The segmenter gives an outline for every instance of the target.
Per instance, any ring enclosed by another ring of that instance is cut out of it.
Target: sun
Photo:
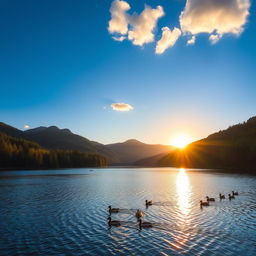
[[[171,139],[170,144],[175,147],[178,148],[182,149],[186,147],[188,144],[192,142],[191,138],[188,135],[183,133],[180,133],[176,135]]]

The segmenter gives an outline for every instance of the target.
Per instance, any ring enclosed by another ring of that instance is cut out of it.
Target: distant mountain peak
[[[72,133],[71,130],[70,130],[66,128],[60,130],[63,132],[68,133]]]
[[[45,131],[50,132],[48,131],[53,132],[57,132],[72,133],[69,129],[66,128],[62,129],[58,128],[60,127],[54,126],[50,126],[48,127],[42,126],[39,127],[31,129],[25,131],[25,133],[32,133]]]
[[[126,141],[121,143],[110,144],[106,145],[108,148],[116,152],[119,157],[121,163],[124,164],[130,164],[142,159],[154,156],[158,154],[164,153],[168,153],[170,151],[170,147],[169,146],[154,144],[147,144],[142,142],[135,139],[130,139]]]
[[[127,140],[123,143],[128,144],[143,144],[143,143],[135,139],[130,139],[128,140]]]
[[[47,127],[41,126],[39,127],[30,129],[23,131],[26,133],[28,133],[39,132],[47,129]]]
[[[51,126],[46,129],[48,130],[57,131],[61,130],[56,126]]]

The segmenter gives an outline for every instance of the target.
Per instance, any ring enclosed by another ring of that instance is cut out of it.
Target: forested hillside
[[[196,168],[217,168],[239,170],[254,172],[256,171],[256,116],[243,123],[232,126],[225,130],[213,134],[204,139],[192,143],[182,150],[177,149],[161,158],[158,163],[159,166],[168,166]]]
[[[115,162],[116,164],[119,160],[117,154],[110,149],[109,149],[102,144],[91,141],[86,138],[79,135],[73,133],[68,129],[61,129],[56,126],[44,127],[43,126],[23,131],[15,128],[0,121],[0,132],[5,134],[16,138],[20,138],[38,143],[42,147],[49,150],[75,150],[77,151],[101,155],[107,158],[109,164]]]
[[[74,150],[48,150],[41,147],[36,143],[24,139],[20,139],[0,133],[0,168],[26,168],[30,169],[41,168],[66,168],[89,167],[106,166],[107,162],[106,158],[98,154],[89,153],[81,152]]]

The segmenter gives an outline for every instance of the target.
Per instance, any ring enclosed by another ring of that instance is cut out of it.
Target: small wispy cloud
[[[29,129],[31,127],[29,125],[25,125],[24,124],[23,129]]]
[[[116,41],[122,42],[122,41],[126,39],[126,37],[124,36],[118,36],[120,37],[113,36],[112,38]]]
[[[130,104],[124,103],[112,103],[111,106],[112,109],[116,111],[128,111],[133,110],[133,108]]]
[[[196,38],[197,37],[193,36],[187,41],[187,45],[191,45],[195,44]]]
[[[217,33],[217,35],[213,34],[209,36],[209,39],[212,44],[215,44],[221,39],[222,35],[218,35]]]

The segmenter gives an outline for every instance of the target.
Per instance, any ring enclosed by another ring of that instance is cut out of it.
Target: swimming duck
[[[152,200],[148,201],[149,200],[145,200],[146,207],[147,206],[151,206],[152,204]]]
[[[200,199],[200,204],[201,208],[203,206],[209,206],[209,202],[204,202],[201,200]]]
[[[111,226],[121,226],[121,222],[117,220],[112,220],[111,217],[108,217],[108,225]]]
[[[208,202],[211,201],[215,201],[215,198],[209,198],[207,195],[206,198]]]
[[[222,195],[220,192],[219,196],[220,200],[225,199],[225,195]]]
[[[119,208],[112,208],[111,206],[107,207],[109,208],[109,212],[110,214],[113,213],[118,213],[119,212]]]
[[[236,195],[237,197],[238,193],[239,192],[236,192],[232,191],[232,195],[235,196]]]
[[[138,209],[135,214],[135,215],[138,219],[144,216],[144,213],[140,210]]]
[[[152,228],[153,226],[153,224],[149,222],[142,222],[141,218],[140,220],[139,218],[139,227],[140,229],[145,228]]]
[[[229,200],[234,199],[235,199],[235,196],[230,194],[228,194],[229,198]]]

